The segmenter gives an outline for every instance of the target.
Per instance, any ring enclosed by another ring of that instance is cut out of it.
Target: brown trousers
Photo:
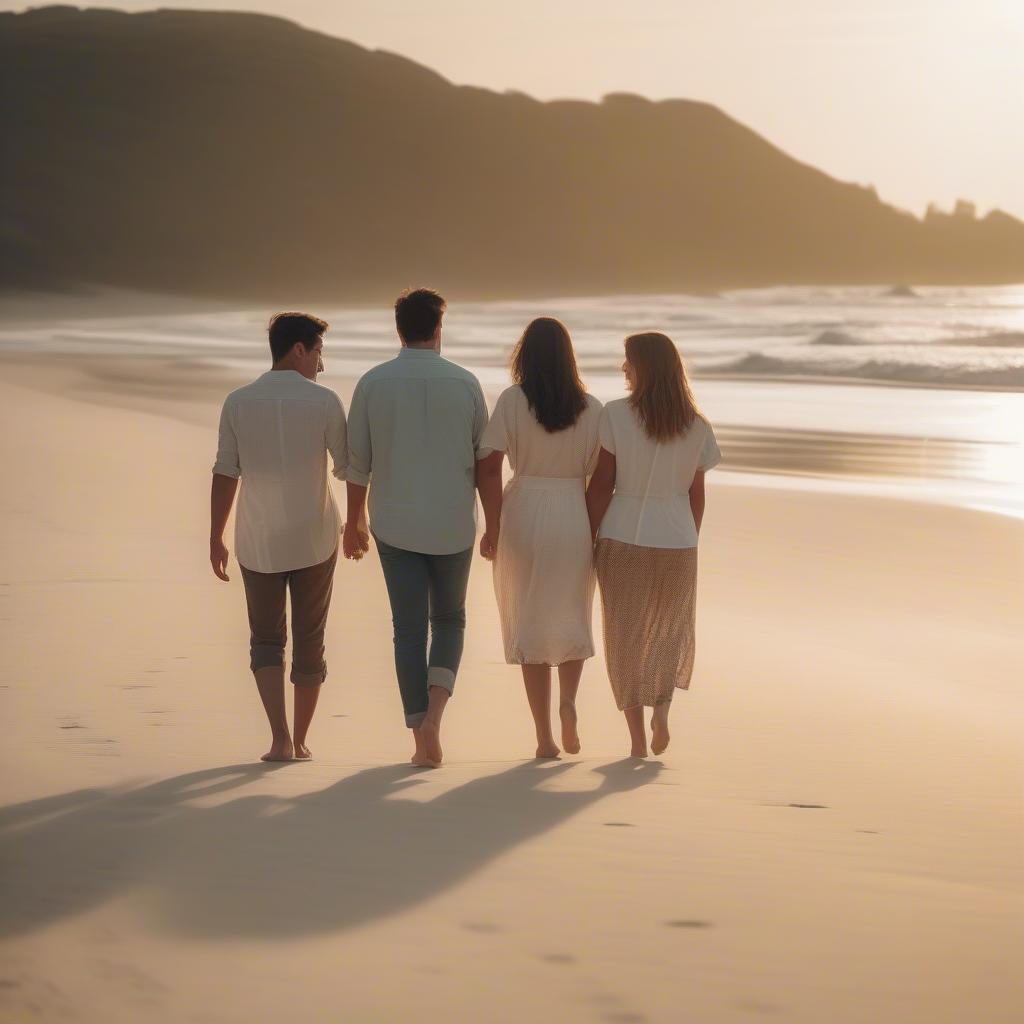
[[[284,665],[284,651],[287,640],[286,589],[291,592],[292,626],[292,668],[290,676],[292,684],[304,686],[320,686],[326,678],[327,668],[325,658],[324,635],[331,597],[337,550],[326,561],[310,567],[278,573],[259,573],[240,566],[246,595],[251,635],[250,646],[251,659],[250,666],[253,671],[266,667]]]

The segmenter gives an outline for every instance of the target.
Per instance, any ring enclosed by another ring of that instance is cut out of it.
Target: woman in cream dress
[[[704,473],[721,460],[712,428],[698,411],[678,352],[668,336],[651,332],[626,338],[624,370],[631,396],[606,404],[600,421],[600,455],[586,495],[592,530],[597,539],[596,568],[601,591],[607,670],[617,705],[624,713],[631,736],[633,757],[647,756],[643,707],[653,707],[651,751],[660,755],[669,744],[668,711],[676,688],[688,689],[693,669],[698,536],[704,512]]]
[[[550,317],[531,321],[512,354],[513,385],[501,394],[480,443],[476,472],[487,525],[480,546],[481,555],[494,561],[494,580],[507,664],[520,664],[536,731],[538,757],[558,757],[551,724],[551,667],[557,665],[562,744],[569,753],[579,752],[575,700],[585,659],[594,655],[591,621],[594,591],[593,552],[585,499],[586,478],[596,462],[601,404],[586,393],[579,377],[570,338],[565,326]],[[502,493],[502,461],[507,454],[514,475]]]

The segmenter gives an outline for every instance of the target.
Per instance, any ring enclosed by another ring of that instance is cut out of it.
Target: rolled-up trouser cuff
[[[414,728],[421,725],[426,716],[426,711],[405,715],[405,722],[408,728]]]
[[[273,644],[252,644],[250,648],[250,668],[254,672],[262,668],[284,666],[284,644]]]
[[[454,672],[450,669],[438,666],[432,666],[428,668],[427,679],[427,684],[428,688],[435,685],[441,687],[446,690],[451,694],[453,694],[456,676]]]
[[[327,676],[327,666],[325,661],[322,670],[312,673],[298,672],[293,665],[290,675],[290,681],[297,686],[302,686],[313,687],[322,685]]]

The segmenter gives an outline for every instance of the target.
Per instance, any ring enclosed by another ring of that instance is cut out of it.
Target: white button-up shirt
[[[616,457],[615,491],[600,527],[599,536],[639,546],[676,549],[698,547],[698,535],[689,500],[689,491],[697,471],[708,471],[722,460],[711,425],[699,415],[684,434],[667,442],[658,443],[648,437],[627,397],[607,403],[601,415],[599,434],[601,446]]]
[[[326,561],[337,548],[342,523],[327,474],[327,452],[331,453],[334,477],[345,479],[347,445],[345,412],[340,397],[332,390],[310,380],[293,370],[272,370],[227,396],[221,414],[217,458],[212,472],[241,480],[235,528],[235,552],[240,565],[257,572],[276,573],[308,567]]]
[[[397,358],[369,370],[360,380],[352,396],[348,427],[348,465],[346,477],[350,482],[370,487],[368,504],[371,529],[383,542],[395,547],[428,554],[452,554],[473,546],[476,528],[475,471],[476,454],[487,419],[487,408],[479,382],[470,372],[443,358],[436,350],[402,348]]]

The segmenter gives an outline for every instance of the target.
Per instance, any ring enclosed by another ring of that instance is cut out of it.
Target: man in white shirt
[[[241,489],[235,532],[236,554],[244,582],[250,627],[250,663],[272,732],[272,745],[262,760],[275,761],[310,758],[306,737],[327,671],[324,642],[341,522],[327,474],[327,453],[331,454],[334,476],[344,480],[347,454],[346,418],[342,402],[334,391],[315,382],[323,368],[322,351],[327,322],[304,313],[278,313],[268,324],[273,368],[252,383],[229,394],[223,406],[211,496],[210,562],[216,575],[227,582],[228,550],[222,537],[240,481]],[[289,731],[285,705],[286,592],[291,591],[293,652],[290,678],[294,686],[294,732]]]
[[[394,309],[402,347],[397,357],[370,370],[360,379],[352,398],[349,420],[347,481],[349,521],[343,540],[346,558],[359,558],[369,545],[357,528],[369,492],[370,523],[384,572],[393,618],[396,669],[406,721],[415,738],[414,764],[439,768],[441,761],[440,727],[443,711],[452,692],[462,654],[465,625],[465,598],[476,533],[475,461],[488,412],[481,388],[473,374],[440,356],[441,323],[446,301],[434,291],[420,289],[400,295]]]

